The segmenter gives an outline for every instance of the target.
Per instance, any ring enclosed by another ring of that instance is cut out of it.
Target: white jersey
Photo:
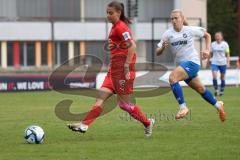
[[[229,46],[227,42],[223,41],[219,43],[218,44],[215,40],[213,43],[212,41],[211,47],[211,51],[213,55],[211,60],[212,62],[212,64],[219,65],[226,65],[227,63],[226,53],[229,52]]]
[[[179,32],[175,31],[173,27],[169,28],[168,30],[163,33],[161,40],[158,44],[158,47],[161,48],[164,41],[168,41],[170,50],[174,54],[175,60],[176,63],[179,64],[182,62],[187,61],[191,61],[195,63],[200,65],[200,58],[199,54],[196,50],[194,46],[194,39],[195,37],[199,37],[201,38],[203,37],[206,30],[205,29],[201,27],[187,26],[183,26],[182,30]]]

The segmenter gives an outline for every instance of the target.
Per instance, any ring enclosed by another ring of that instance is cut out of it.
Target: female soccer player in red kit
[[[124,43],[131,44],[128,48],[118,47],[111,50],[111,56],[110,67],[100,90],[95,104],[91,110],[88,113],[86,117],[82,122],[68,125],[68,127],[74,131],[86,132],[88,128],[97,117],[101,114],[103,106],[104,101],[112,95],[117,94],[118,103],[119,107],[130,114],[134,118],[139,121],[143,124],[145,128],[144,130],[147,137],[151,136],[152,132],[152,128],[154,123],[154,119],[148,119],[145,115],[136,104],[132,104],[130,101],[130,96],[133,92],[133,84],[135,76],[135,71],[134,67],[136,60],[135,44],[133,39],[132,34],[128,26],[131,22],[125,17],[124,12],[124,4],[113,0],[113,2],[109,3],[107,7],[107,18],[110,23],[112,23],[112,28],[108,39],[111,49],[111,44],[115,46],[119,46]]]

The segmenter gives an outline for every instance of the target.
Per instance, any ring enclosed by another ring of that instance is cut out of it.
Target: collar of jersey
[[[120,19],[112,26],[114,27],[119,23],[120,23],[121,20]]]
[[[179,32],[174,29],[174,27],[171,28],[174,30],[174,32],[179,33],[181,33],[183,31],[184,27],[183,25],[182,28]]]

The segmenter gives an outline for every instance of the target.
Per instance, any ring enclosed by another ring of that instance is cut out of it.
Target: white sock
[[[179,109],[186,108],[187,108],[186,103],[181,104],[179,105]]]
[[[221,104],[217,101],[215,105],[214,104],[215,108],[219,109],[221,106]]]

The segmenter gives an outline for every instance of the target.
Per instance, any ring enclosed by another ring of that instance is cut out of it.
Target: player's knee
[[[213,80],[217,80],[217,78],[218,74],[214,72],[212,73],[213,79]]]
[[[96,101],[95,105],[98,106],[102,107],[104,102],[105,101],[99,98],[97,98]]]
[[[198,93],[202,95],[203,94],[205,93],[206,88],[204,86],[200,86],[194,89],[198,92]]]
[[[213,76],[213,80],[217,80],[217,75],[214,74]]]
[[[174,84],[174,83],[178,82],[175,77],[173,73],[171,73],[169,77],[169,82],[170,84]]]
[[[223,74],[221,74],[221,80],[225,80],[225,75]]]
[[[118,104],[121,109],[125,111],[130,112],[132,111],[133,107],[131,104],[123,103],[124,102],[119,102]]]

